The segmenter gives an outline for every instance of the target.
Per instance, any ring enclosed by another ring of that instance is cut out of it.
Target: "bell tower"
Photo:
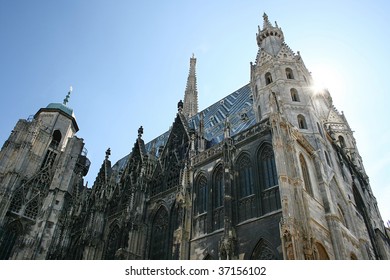
[[[47,107],[39,109],[34,116],[26,120],[19,120],[11,134],[4,144],[0,152],[0,259],[47,259],[51,249],[55,248],[56,232],[60,232],[61,221],[72,206],[74,193],[83,183],[83,177],[87,174],[90,163],[86,155],[83,140],[74,135],[79,129],[73,111],[67,104],[71,92],[70,90],[63,103],[50,103]]]

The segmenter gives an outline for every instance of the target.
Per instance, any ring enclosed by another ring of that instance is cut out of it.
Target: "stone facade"
[[[353,259],[390,259],[390,238],[381,217],[352,132],[344,115],[333,106],[331,95],[327,90],[313,91],[312,79],[299,53],[295,54],[285,42],[282,30],[264,15],[263,25],[257,34],[258,54],[250,68],[251,82],[199,113],[195,69],[196,59],[192,56],[184,101],[178,102],[178,110],[170,130],[147,143],[142,140],[143,129],[139,128],[131,153],[112,165],[107,152],[92,188],[83,185],[83,177],[88,171],[89,162],[83,150],[83,140],[74,136],[78,129],[72,110],[64,104],[52,104],[39,110],[32,120],[20,120],[0,151],[0,259]]]

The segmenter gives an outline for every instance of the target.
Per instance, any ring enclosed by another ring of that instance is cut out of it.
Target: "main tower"
[[[258,123],[266,119],[271,126],[273,147],[278,178],[282,210],[282,217],[280,225],[280,234],[284,259],[389,259],[389,244],[384,225],[381,217],[358,151],[353,133],[343,113],[339,113],[333,104],[330,93],[326,90],[314,90],[311,76],[299,53],[295,54],[284,41],[284,34],[277,24],[271,24],[266,14],[263,14],[263,28],[258,28],[257,38],[258,50],[255,63],[251,63],[251,88],[254,96],[253,107]]]

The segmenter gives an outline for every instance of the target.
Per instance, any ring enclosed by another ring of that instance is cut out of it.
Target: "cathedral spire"
[[[189,118],[197,114],[198,112],[198,94],[197,90],[196,73],[195,69],[196,65],[196,59],[193,54],[191,58],[190,59],[190,66],[185,93],[184,97],[183,112],[186,117]]]

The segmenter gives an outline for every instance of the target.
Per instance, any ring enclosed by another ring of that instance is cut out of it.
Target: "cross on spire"
[[[70,94],[71,94],[73,89],[71,85],[70,88],[68,92],[68,93],[63,101],[63,105],[67,105],[68,101],[69,103]]]

